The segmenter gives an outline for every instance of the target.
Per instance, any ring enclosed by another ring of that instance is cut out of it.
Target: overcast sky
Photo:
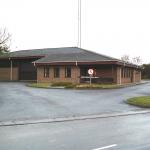
[[[118,58],[125,54],[131,55],[129,57],[141,56],[143,63],[150,63],[150,0],[82,0],[82,48],[91,50]],[[12,40],[11,49],[14,50],[26,49],[41,48],[45,48],[77,46],[78,12],[78,0],[0,0],[0,28],[6,27],[12,35]]]

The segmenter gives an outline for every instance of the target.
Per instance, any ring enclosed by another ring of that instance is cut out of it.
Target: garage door
[[[37,80],[37,73],[36,69],[32,63],[30,62],[21,62],[19,66],[19,80]]]

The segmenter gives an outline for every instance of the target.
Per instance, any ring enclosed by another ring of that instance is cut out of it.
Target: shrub
[[[68,87],[74,85],[70,82],[54,82],[50,85],[53,86],[61,86]]]

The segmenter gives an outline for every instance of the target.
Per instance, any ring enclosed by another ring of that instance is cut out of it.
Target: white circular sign
[[[89,69],[88,72],[89,75],[93,75],[94,71],[93,69]]]

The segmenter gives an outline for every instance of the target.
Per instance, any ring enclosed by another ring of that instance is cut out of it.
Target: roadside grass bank
[[[142,96],[140,97],[134,97],[127,100],[127,103],[131,105],[137,106],[145,108],[150,108],[150,96]]]
[[[92,84],[90,85],[89,83],[79,84],[75,84],[68,82],[59,82],[55,83],[30,83],[26,84],[27,86],[35,88],[57,88],[58,86],[58,88],[62,87],[60,88],[71,89],[108,89],[123,88],[124,86],[125,85],[110,84]]]

